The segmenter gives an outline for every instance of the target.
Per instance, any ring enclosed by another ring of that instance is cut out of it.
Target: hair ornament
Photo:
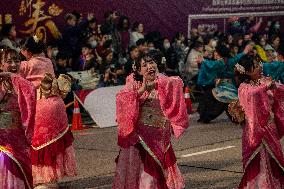
[[[36,43],[38,43],[40,39],[36,36],[38,35],[34,35],[33,38]]]
[[[132,67],[133,71],[137,71],[137,66],[136,68],[135,61],[132,65]]]
[[[241,65],[237,63],[235,66],[236,70],[241,74],[245,74],[245,68]]]
[[[166,58],[164,57],[162,57],[161,64],[166,64]]]

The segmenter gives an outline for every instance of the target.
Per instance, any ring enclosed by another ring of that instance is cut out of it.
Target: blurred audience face
[[[191,37],[193,37],[193,38],[197,36],[198,36],[198,30],[195,28],[194,27],[191,31]]]
[[[109,62],[111,62],[113,58],[113,53],[109,53],[106,57],[106,61]]]
[[[148,46],[146,41],[145,43],[138,46],[139,51],[145,53],[149,52],[148,51]]]
[[[75,26],[77,22],[75,15],[74,17],[72,17],[67,20],[67,24],[71,26]]]
[[[110,39],[110,36],[108,35],[104,35],[100,38],[99,39],[99,43],[102,45],[108,40]]]
[[[82,50],[82,55],[86,56],[87,55],[92,54],[92,49],[91,49],[87,47],[83,47]]]
[[[218,60],[222,58],[219,54],[218,52],[214,51],[214,55],[213,53],[214,57],[215,58],[213,59]]]
[[[238,45],[240,48],[243,44],[243,41],[245,41],[241,38],[240,38],[237,43],[238,43]]]
[[[276,38],[272,41],[272,45],[274,48],[278,48],[280,45],[280,38],[278,37]]]
[[[97,25],[97,23],[95,22],[91,23],[90,23],[89,27],[94,30],[96,29]]]
[[[165,50],[166,48],[166,50],[170,48],[171,46],[170,40],[168,39],[164,39],[163,46]]]
[[[232,55],[235,56],[237,55],[239,51],[239,47],[237,46],[233,46],[231,50]]]
[[[128,19],[124,19],[123,22],[123,29],[127,29],[125,30],[129,29],[129,23]]]
[[[149,42],[148,45],[148,50],[152,50],[155,49],[154,43],[153,42]]]
[[[266,40],[263,36],[260,40],[260,45],[263,47],[265,47],[267,43],[266,44]]]
[[[67,62],[68,60],[67,59],[63,59],[59,58],[57,61],[57,64],[60,66],[65,68],[67,66]]]
[[[276,54],[275,50],[266,50],[266,54],[268,61],[269,62],[270,62],[274,61],[277,57],[277,52]]]
[[[111,19],[116,20],[119,18],[119,15],[117,11],[114,11],[112,15],[111,14]]]
[[[96,48],[97,44],[97,39],[95,35],[92,35],[92,36],[88,38],[88,44],[89,44],[93,47],[91,48]]]
[[[138,31],[139,33],[143,33],[144,31],[144,26],[141,22],[138,26]]]
[[[135,48],[130,52],[130,56],[133,61],[135,59],[138,58],[139,54],[139,52],[138,48]]]

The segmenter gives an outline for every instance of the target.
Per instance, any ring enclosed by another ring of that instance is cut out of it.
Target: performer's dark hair
[[[39,54],[43,52],[44,52],[45,48],[45,44],[40,40],[39,41],[35,41],[34,37],[29,37],[25,42],[22,48],[28,50],[30,53],[35,54]]]
[[[144,45],[146,42],[146,40],[142,38],[143,39],[139,39],[136,43],[136,46]]]
[[[132,52],[133,50],[137,49],[137,46],[135,45],[133,45],[129,47],[128,52]]]
[[[254,62],[256,57],[255,57],[251,55],[244,55],[240,60],[238,64],[244,67],[244,68],[246,72],[250,72],[253,68],[254,70]],[[241,83],[248,83],[251,79],[251,77],[244,73],[240,73],[236,68],[235,71],[235,79],[237,83],[238,87]]]

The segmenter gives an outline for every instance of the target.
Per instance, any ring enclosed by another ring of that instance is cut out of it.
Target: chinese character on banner
[[[56,39],[60,38],[61,34],[52,19],[53,18],[60,15],[62,13],[63,9],[61,9],[55,4],[50,5],[47,10],[44,9],[46,4],[43,0],[22,0],[19,8],[19,12],[20,16],[28,16],[28,18],[24,23],[24,27],[28,28],[26,29],[28,30],[21,30],[19,31],[25,34],[36,34],[39,38],[45,42],[46,42],[47,36],[47,32],[50,32],[51,36]],[[44,13],[48,11],[48,14]]]

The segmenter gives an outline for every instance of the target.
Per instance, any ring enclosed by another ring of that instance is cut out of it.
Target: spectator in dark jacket
[[[138,46],[131,46],[129,49],[129,56],[126,63],[125,62],[124,69],[125,75],[126,77],[132,73],[133,69],[132,70],[132,66],[134,63],[135,59],[137,59],[139,55],[139,51],[137,47]]]
[[[88,19],[83,20],[79,23],[77,25],[77,20],[74,14],[68,14],[65,16],[66,24],[62,33],[62,39],[61,43],[60,50],[61,51],[69,52],[72,56],[72,69],[75,70],[79,70],[79,65],[80,67],[79,60],[81,52],[81,44],[80,40],[81,34],[83,31],[88,25],[88,21],[92,19],[93,19],[93,15],[91,14],[88,15]]]

